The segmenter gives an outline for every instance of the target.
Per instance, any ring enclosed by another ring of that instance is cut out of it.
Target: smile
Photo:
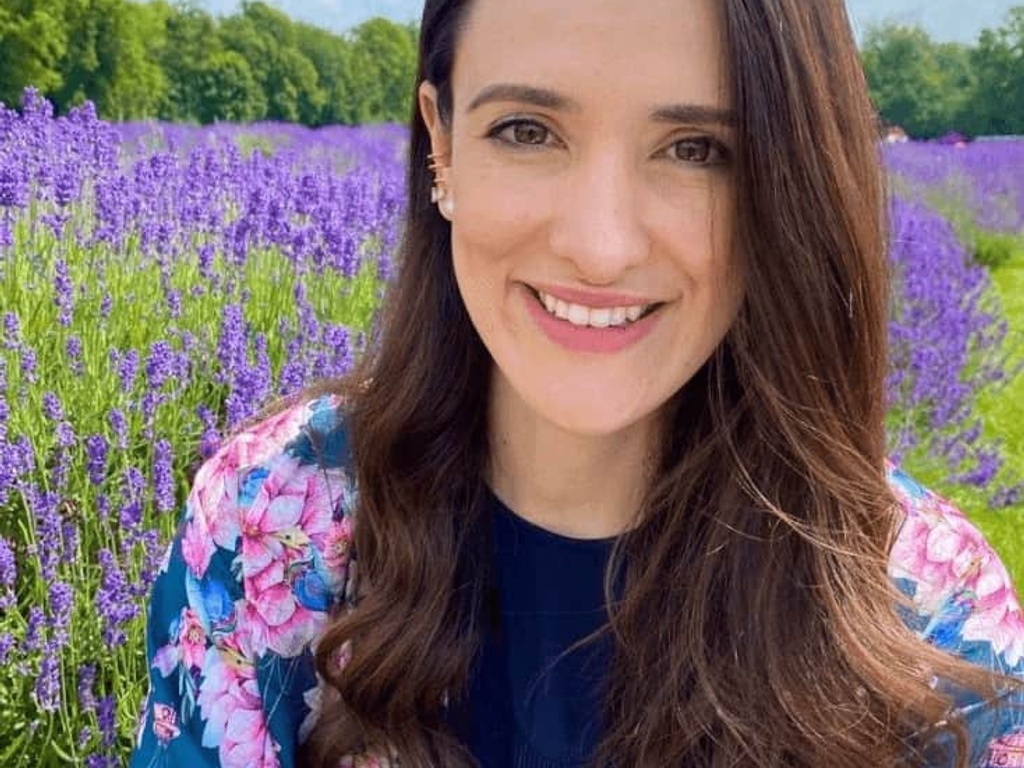
[[[534,295],[549,314],[575,325],[596,328],[621,327],[637,321],[659,307],[658,303],[651,304],[596,308],[565,301],[539,290],[534,290]]]
[[[574,352],[609,354],[621,352],[637,344],[651,332],[665,313],[657,311],[665,306],[664,302],[642,304],[595,307],[569,302],[528,286],[521,286],[521,292],[527,311],[533,318],[537,326],[548,339],[561,347]]]

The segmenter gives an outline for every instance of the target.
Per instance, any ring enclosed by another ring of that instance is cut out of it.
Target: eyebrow
[[[471,112],[488,103],[503,102],[519,102],[557,111],[580,112],[581,108],[578,102],[555,91],[544,88],[518,84],[500,83],[488,86],[481,90],[468,105],[467,112]],[[729,127],[736,126],[736,114],[731,110],[717,107],[693,104],[671,104],[655,107],[649,114],[650,119],[663,123],[716,124]]]

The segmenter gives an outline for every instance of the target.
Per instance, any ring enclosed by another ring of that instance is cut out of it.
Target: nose
[[[555,201],[549,239],[549,247],[555,256],[571,262],[579,280],[596,285],[607,285],[616,282],[625,272],[649,258],[650,241],[641,216],[642,188],[638,170],[623,154],[606,151],[575,158],[565,172],[564,185]]]

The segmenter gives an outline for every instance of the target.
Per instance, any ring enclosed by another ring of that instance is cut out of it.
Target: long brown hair
[[[960,766],[967,764],[964,726],[943,721],[951,703],[928,684],[936,675],[990,696],[998,679],[917,639],[895,612],[905,601],[887,575],[888,556],[901,516],[885,480],[884,387],[889,278],[886,265],[886,200],[873,115],[842,0],[732,0],[723,5],[739,146],[734,168],[738,218],[734,241],[744,254],[747,292],[739,317],[718,350],[672,402],[659,472],[644,502],[638,525],[618,540],[605,578],[614,650],[606,698],[606,729],[596,766],[886,766],[921,763],[924,747],[952,734]],[[461,302],[452,267],[449,225],[430,203],[429,137],[414,107],[408,177],[408,211],[395,280],[385,304],[381,334],[350,379],[317,387],[344,394],[358,489],[354,543],[359,569],[357,606],[336,616],[318,641],[315,660],[326,694],[323,712],[306,748],[307,763],[327,767],[349,752],[397,750],[403,768],[464,767],[475,763],[444,724],[442,702],[465,695],[484,597],[483,476],[487,458],[485,417],[491,361]],[[427,0],[422,18],[418,78],[437,85],[442,120],[452,120],[451,67],[471,0]],[[613,601],[612,583],[623,576],[622,598]],[[340,669],[335,659],[344,646],[352,655]]]

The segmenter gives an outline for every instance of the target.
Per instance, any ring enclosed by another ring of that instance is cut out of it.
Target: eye
[[[725,164],[730,158],[729,150],[721,143],[709,137],[691,137],[674,142],[669,149],[670,154],[673,158],[683,162],[701,165],[718,165]]]
[[[551,134],[550,129],[535,121],[521,118],[505,121],[496,125],[488,132],[487,137],[514,146],[540,147],[546,145],[546,140]]]

